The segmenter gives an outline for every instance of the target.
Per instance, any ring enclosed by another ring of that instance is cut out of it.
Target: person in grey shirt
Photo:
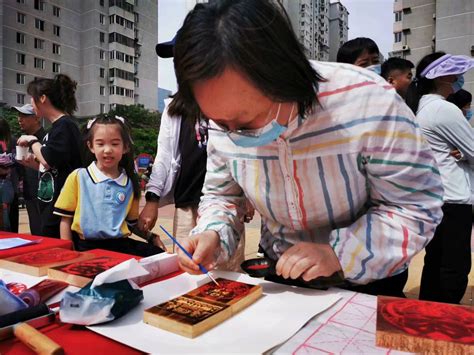
[[[25,164],[22,165],[25,165],[23,183],[23,194],[29,219],[30,231],[32,235],[41,235],[41,220],[37,196],[38,186],[38,170],[32,168]],[[42,141],[46,133],[41,123],[41,118],[36,115],[31,104],[27,104],[20,107],[13,107],[18,113],[18,121],[20,128],[24,134],[36,136],[39,141]],[[18,162],[22,163],[22,159]]]

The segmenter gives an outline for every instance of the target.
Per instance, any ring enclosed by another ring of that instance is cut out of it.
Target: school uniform
[[[133,225],[137,223],[139,204],[139,198],[135,196],[130,178],[123,172],[115,179],[108,177],[99,170],[94,161],[86,168],[77,169],[68,176],[61,193],[55,205],[54,214],[58,216],[72,218],[71,230],[75,233],[73,240],[76,250],[88,250],[98,248],[143,256],[153,255],[162,251],[161,249],[148,244],[126,238],[131,234],[128,224]]]

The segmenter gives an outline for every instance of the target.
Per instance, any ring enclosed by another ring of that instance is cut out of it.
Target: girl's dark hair
[[[12,137],[11,136],[11,130],[7,120],[3,118],[0,118],[0,140],[6,141],[5,142],[7,149],[9,149]]]
[[[406,96],[406,102],[415,115],[416,115],[421,97],[424,95],[434,92],[435,88],[434,79],[429,79],[421,76],[421,74],[425,68],[433,62],[441,57],[446,54],[443,52],[436,52],[427,55],[420,60],[416,67],[416,73],[414,79],[408,88]]]
[[[174,49],[174,65],[179,89],[169,107],[169,113],[174,116],[195,118],[200,116],[200,110],[193,94],[193,84],[219,76],[228,67],[240,72],[258,89],[266,96],[278,102],[297,102],[300,115],[310,112],[317,103],[318,82],[324,79],[314,70],[305,55],[282,6],[277,7],[271,0],[223,0],[205,4],[197,4],[187,16],[182,27],[177,34]]]
[[[354,64],[359,56],[366,50],[369,54],[380,53],[379,49],[376,43],[372,39],[363,37],[359,37],[354,39],[353,39],[346,42],[339,48],[336,61],[342,63]]]
[[[42,95],[47,96],[53,106],[57,109],[70,115],[77,110],[77,104],[75,94],[77,83],[68,76],[63,74],[58,74],[53,79],[39,78],[32,81],[28,84],[27,91],[29,95],[33,97],[36,102]]]
[[[128,148],[128,152],[123,155],[118,165],[123,168],[128,176],[131,180],[135,197],[140,197],[140,192],[139,179],[135,169],[133,153],[133,143],[128,125],[114,116],[110,116],[105,114],[96,117],[88,130],[87,125],[83,126],[83,131],[85,166],[89,166],[95,159],[95,157],[88,147],[87,142],[92,145],[95,128],[97,124],[112,125],[117,125],[120,129],[120,133],[125,147]]]

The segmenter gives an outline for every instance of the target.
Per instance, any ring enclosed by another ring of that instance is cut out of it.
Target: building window
[[[100,113],[103,114],[105,113],[105,104],[100,104]]]
[[[104,43],[105,41],[105,33],[103,32],[99,32],[100,42],[100,43]]]
[[[100,68],[99,72],[100,74],[98,75],[102,78],[106,77],[105,76],[105,70],[104,68]]]
[[[17,94],[17,104],[21,104],[21,105],[25,104],[25,94]]]
[[[394,13],[395,15],[395,22],[403,21],[402,20],[402,11],[398,11]]]
[[[44,0],[34,0],[34,8],[37,10],[44,11],[44,4],[45,4]]]
[[[16,42],[19,44],[25,44],[25,34],[18,32],[17,33],[16,38]]]
[[[25,65],[25,61],[26,55],[23,53],[17,53],[16,59],[17,57],[17,63],[23,65]]]
[[[395,33],[394,34],[394,39],[395,43],[398,43],[402,41],[402,32],[397,32]]]
[[[22,13],[18,12],[17,15],[17,22],[23,24],[25,24],[25,21],[26,15]]]
[[[59,44],[53,43],[52,46],[52,50],[53,54],[57,54],[60,55],[60,50],[61,48]]]
[[[58,36],[59,38],[60,34],[60,26],[54,25],[53,26],[53,31],[54,35]]]
[[[139,86],[139,79],[138,78],[134,78],[134,83],[136,88],[140,87]]]
[[[101,60],[105,60],[105,52],[104,50],[100,50],[99,53],[99,57]]]
[[[17,0],[17,3],[24,4],[25,2],[25,0]]]
[[[105,24],[105,16],[103,14],[99,14],[99,19],[101,24]]]
[[[34,48],[39,49],[43,49],[44,47],[44,40],[37,38],[35,38],[34,41]]]
[[[104,0],[100,0],[100,6],[102,6],[103,8],[104,4]]]
[[[56,17],[60,17],[60,8],[56,6],[53,6],[53,15]]]
[[[36,18],[35,21],[35,28],[40,29],[38,30],[44,31],[44,24],[45,24],[44,20],[43,20]]]
[[[22,85],[26,84],[25,83],[25,75],[23,74],[17,73],[16,76],[16,83]]]
[[[53,73],[59,73],[60,71],[60,64],[55,62],[53,62],[52,65],[52,69]]]
[[[44,59],[36,58],[35,56],[34,61],[34,66],[35,68],[44,70],[45,64],[45,63]]]
[[[104,86],[100,86],[100,94],[101,96],[105,96],[105,87]]]

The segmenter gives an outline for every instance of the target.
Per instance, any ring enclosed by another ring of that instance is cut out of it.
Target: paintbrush
[[[169,233],[161,224],[160,227],[163,231],[190,259],[194,262],[192,255]],[[219,288],[220,286],[207,269],[200,263],[197,264],[202,273],[206,274]]]

